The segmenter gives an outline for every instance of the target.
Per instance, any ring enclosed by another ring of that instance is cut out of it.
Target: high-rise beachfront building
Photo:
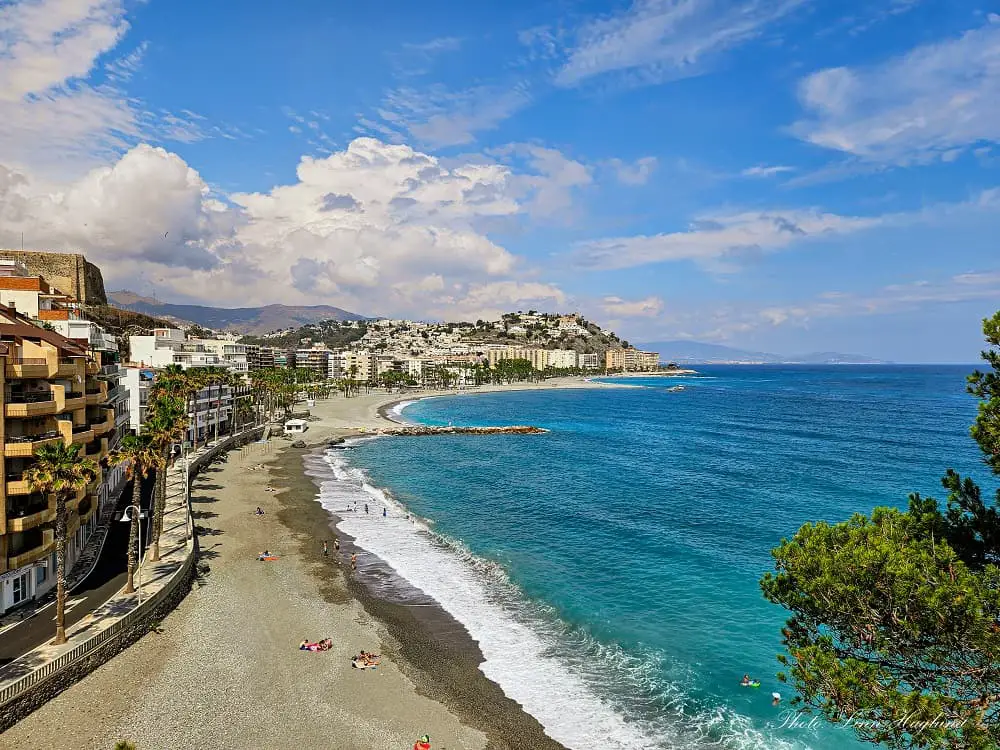
[[[109,382],[101,379],[103,351],[92,352],[87,341],[72,339],[34,324],[30,318],[5,305],[0,306],[0,358],[2,362],[2,406],[3,481],[0,508],[0,613],[47,592],[55,583],[55,497],[36,492],[25,479],[24,472],[35,464],[37,452],[42,446],[61,442],[80,446],[81,454],[98,462],[107,454],[116,429],[116,412],[108,406]],[[108,479],[100,469],[97,478],[68,502],[67,569],[72,567],[94,530],[103,504],[110,503],[110,492],[102,490]]]
[[[533,369],[543,371],[548,368],[571,369],[578,367],[578,356],[576,351],[559,349],[550,350],[539,347],[507,347],[496,349],[489,349],[486,353],[487,361],[491,369],[495,369],[499,361],[504,360],[523,359],[529,361]]]
[[[323,378],[329,377],[331,352],[325,345],[315,345],[310,348],[300,348],[295,351],[295,367],[297,368],[310,370]]]
[[[600,355],[595,353],[578,354],[578,367],[581,369],[598,369],[601,367],[602,363]]]
[[[654,371],[659,368],[659,354],[655,352],[646,352],[631,348],[626,349],[612,349],[607,351],[605,357],[605,367],[609,370],[619,370],[625,372]]]

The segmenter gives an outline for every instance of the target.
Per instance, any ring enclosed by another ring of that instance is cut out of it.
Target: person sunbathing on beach
[[[271,553],[270,554],[268,550],[266,550],[258,555],[258,560],[265,560],[271,557]]]
[[[265,513],[263,509],[259,506],[258,506],[255,512],[255,515],[260,516],[264,515]]]
[[[429,736],[425,734],[416,741],[413,746],[413,750],[431,750],[430,740]]]

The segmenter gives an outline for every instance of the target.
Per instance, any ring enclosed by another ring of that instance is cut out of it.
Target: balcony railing
[[[6,363],[10,365],[46,365],[49,361],[45,358],[34,358],[14,356],[7,356]]]
[[[89,425],[83,424],[85,425],[74,425],[72,429],[73,434],[77,434],[81,433],[86,432],[93,428]]]
[[[7,509],[7,515],[8,519],[22,518],[36,514],[47,510],[49,506],[47,498],[40,494],[32,494],[34,495],[19,496],[17,502],[11,502]]]
[[[40,391],[36,392],[10,392],[5,394],[5,399],[6,403],[13,403],[24,404],[54,401],[54,395],[52,391]]]
[[[57,430],[52,430],[36,435],[6,435],[4,440],[8,443],[29,443],[61,437],[61,433]]]

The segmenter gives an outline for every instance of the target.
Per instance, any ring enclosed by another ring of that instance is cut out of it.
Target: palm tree
[[[118,447],[109,455],[108,460],[111,465],[127,464],[127,475],[133,482],[133,490],[130,537],[129,542],[127,580],[125,593],[134,593],[134,574],[139,555],[138,544],[139,522],[141,510],[140,504],[142,479],[146,477],[151,469],[161,469],[160,463],[161,457],[149,434],[123,436]]]
[[[56,629],[55,644],[66,643],[65,626],[65,605],[66,601],[65,558],[67,535],[67,501],[96,478],[97,467],[93,460],[79,457],[79,446],[57,443],[40,447],[36,452],[37,462],[23,473],[32,490],[48,495],[54,494],[56,498],[56,526],[55,530],[57,594],[56,599]]]
[[[159,538],[161,534],[166,492],[166,466],[169,460],[171,448],[177,441],[183,439],[188,419],[183,399],[166,391],[155,389],[149,401],[149,415],[143,426],[143,433],[148,436],[159,456],[159,464],[161,468],[156,471],[156,481],[154,499],[152,531],[150,537],[150,556],[152,561],[159,561]]]

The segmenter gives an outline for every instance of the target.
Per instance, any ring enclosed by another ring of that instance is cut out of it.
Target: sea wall
[[[188,503],[188,530],[190,541],[189,551],[175,573],[153,596],[95,635],[78,643],[69,651],[25,674],[15,681],[4,684],[0,690],[0,734],[137,641],[174,609],[189,591],[196,569],[198,543]],[[193,458],[188,468],[190,478],[194,476],[224,452],[260,438],[264,428],[257,427],[226,439]],[[183,464],[177,464],[179,470],[183,472]]]

